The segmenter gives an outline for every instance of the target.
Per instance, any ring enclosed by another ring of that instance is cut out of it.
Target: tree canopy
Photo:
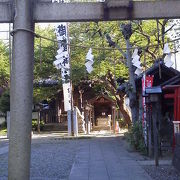
[[[72,81],[74,86],[79,86],[82,81],[88,80],[94,83],[94,89],[103,92],[108,93],[108,95],[114,98],[122,104],[121,100],[124,98],[124,94],[117,94],[117,84],[128,80],[129,76],[126,58],[122,52],[126,52],[126,43],[122,31],[122,25],[128,22],[117,21],[112,22],[99,22],[77,23],[69,23],[69,35],[71,47],[70,48],[70,58],[72,70]],[[60,83],[55,87],[42,87],[34,86],[34,102],[38,102],[43,100],[52,98],[62,86],[60,70],[57,70],[53,65],[58,47],[55,37],[54,28],[50,26],[43,28],[37,25],[35,30],[38,35],[35,39],[35,50],[34,73],[34,82],[38,83],[48,79],[56,80]],[[138,47],[141,53],[141,59],[142,63],[146,62],[145,66],[148,68],[158,57],[162,56],[162,51],[164,43],[168,40],[167,32],[171,30],[171,26],[169,27],[168,20],[152,20],[148,21],[145,20],[141,21],[131,21],[132,29],[132,33],[130,41],[132,47]],[[0,86],[7,86],[9,80],[9,69],[8,50],[4,44],[0,42]],[[85,67],[85,58],[90,46],[92,49],[94,57],[93,72],[88,74]],[[111,42],[107,42],[107,37],[111,37]]]
[[[50,87],[48,86],[44,87],[38,86],[34,86],[34,103],[35,103],[39,102],[45,99],[49,99],[53,97],[57,92],[60,87],[61,89],[61,78],[60,71],[59,71],[54,67],[53,62],[55,59],[56,54],[57,50],[57,43],[54,43],[54,42],[47,39],[41,38],[41,36],[51,39],[56,39],[55,35],[54,30],[51,26],[49,26],[45,28],[41,28],[41,27],[37,25],[35,31],[39,35],[38,38],[35,38],[34,63],[34,84],[38,84],[38,83],[48,79],[53,80],[59,80],[59,86]]]
[[[6,46],[5,45],[1,40],[0,42],[0,87],[3,88],[7,88],[9,83],[10,75],[9,59],[9,56],[8,47]]]
[[[69,23],[70,53],[70,58],[72,70],[72,81],[74,86],[79,86],[84,81],[88,80],[94,83],[94,87],[93,88],[101,92],[109,93],[108,95],[116,99],[121,104],[123,103],[122,99],[124,99],[125,93],[117,94],[117,82],[129,81],[129,76],[126,58],[122,52],[126,53],[126,42],[123,36],[121,25],[128,22],[116,21],[113,22],[99,22],[77,23]],[[150,67],[157,58],[162,56],[162,51],[165,41],[167,41],[167,32],[168,20],[153,20],[147,21],[131,21],[132,29],[132,34],[130,40],[131,47],[136,47],[140,50],[141,60],[146,68]],[[35,60],[34,79],[38,81],[38,80],[50,78],[59,80],[59,86],[57,88],[35,88],[34,92],[34,96],[37,101],[41,99],[51,97],[56,93],[58,88],[61,88],[61,75],[60,71],[55,69],[53,65],[58,45],[54,42],[46,39],[37,38],[35,42]],[[88,74],[85,67],[85,56],[91,46],[94,57],[93,72]],[[50,27],[43,29],[37,26],[36,29],[36,33],[47,38],[56,39],[54,29]],[[113,40],[109,43],[107,40],[107,34]],[[118,48],[114,46],[118,44]],[[133,49],[131,51],[132,54]]]

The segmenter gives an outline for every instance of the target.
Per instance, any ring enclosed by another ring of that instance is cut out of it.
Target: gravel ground
[[[157,167],[153,165],[141,165],[145,171],[149,174],[152,179],[157,180],[180,180],[180,172],[179,172],[171,165],[160,165]],[[127,141],[123,138],[123,145],[126,150],[131,153],[131,156],[132,158],[137,160],[138,161],[144,161],[153,160],[151,159],[150,159],[146,156],[144,156],[132,149],[132,148]],[[172,154],[167,154],[167,157],[163,159],[167,159],[172,158]]]
[[[44,141],[39,142],[41,143],[36,142],[32,144],[31,165],[31,179],[34,180],[67,180],[74,160],[77,149],[77,142],[79,146],[84,141],[78,142],[80,140],[46,140]],[[8,154],[6,153],[7,154],[0,155],[0,180],[6,180],[8,174],[7,170],[8,166]]]
[[[155,180],[180,180],[180,174],[173,166],[169,165],[160,165],[159,167],[151,166],[146,166],[148,165],[144,166],[143,167],[148,174]]]
[[[44,138],[45,139],[39,138],[41,139],[34,139],[32,144],[31,163],[31,180],[67,180],[71,170],[78,148],[86,144],[90,139],[81,139],[73,140],[69,139],[65,140],[66,139],[50,138],[52,139]],[[172,166],[168,165],[161,165],[157,167],[149,165],[142,165],[146,172],[155,180],[180,180],[180,174]],[[0,180],[7,180],[8,170],[7,172],[8,166],[8,154],[7,153],[0,155]],[[133,159],[137,160],[148,160],[136,152],[130,152],[129,156]],[[120,142],[120,147],[126,149],[127,143],[121,139]],[[0,141],[0,147],[7,145],[7,141]]]
[[[77,141],[67,140],[66,141],[62,140],[57,140],[44,144],[34,144],[33,147],[32,151],[31,172],[31,177],[37,179],[37,177],[44,177],[52,179],[66,179],[69,175],[74,159],[76,152],[76,145]]]
[[[7,179],[8,171],[7,173],[8,165],[8,161],[7,154],[2,154],[4,155],[0,155],[0,180],[2,179],[4,179],[2,180]]]
[[[0,148],[8,145],[8,140],[6,139],[1,139],[0,137]]]

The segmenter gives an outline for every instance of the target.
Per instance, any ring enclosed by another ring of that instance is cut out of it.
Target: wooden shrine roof
[[[175,85],[180,83],[180,72],[177,70],[171,67],[167,67],[161,59],[160,61],[156,61],[153,65],[153,66],[146,70],[146,75],[154,76],[153,85],[154,86],[174,85]],[[142,72],[140,75],[136,77],[135,81],[136,83],[137,89],[141,89],[141,85],[143,74]],[[119,86],[117,90],[124,91],[125,91],[126,83],[124,83]]]
[[[97,103],[111,103],[113,105],[117,102],[112,98],[106,95],[102,94],[99,95],[89,100],[88,99],[88,103],[92,104]]]

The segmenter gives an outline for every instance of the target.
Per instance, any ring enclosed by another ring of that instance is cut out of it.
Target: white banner
[[[61,23],[56,27],[55,32],[57,37],[58,43],[59,48],[57,52],[56,59],[53,64],[57,67],[56,68],[61,70],[61,76],[63,84],[64,103],[64,110],[66,111],[71,110],[71,93],[70,74],[69,50],[68,43],[68,32],[67,23]]]
[[[71,110],[71,86],[70,81],[69,83],[65,83],[63,84],[63,88],[64,102],[64,110],[66,111]]]

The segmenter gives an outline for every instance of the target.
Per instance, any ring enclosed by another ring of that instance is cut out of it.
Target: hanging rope
[[[89,49],[90,48],[100,50],[113,50],[111,51],[118,50],[119,52],[119,49],[115,47],[114,48],[108,47],[102,47],[92,46],[78,45],[67,43],[68,46],[73,47]],[[58,40],[51,39],[40,35],[35,33],[35,37],[38,38],[39,38],[45,39],[56,43],[60,43],[59,42]],[[152,47],[158,47],[162,44],[164,43],[159,43],[158,41],[158,44],[151,45],[147,46],[143,46],[140,48],[144,49]],[[176,38],[178,39],[175,39],[167,42],[171,43],[177,41],[179,41],[180,39],[180,38]],[[130,47],[129,49],[133,49],[132,50],[140,47],[134,46],[134,47]],[[127,50],[127,48],[122,48],[124,47],[120,48],[123,50]]]
[[[16,33],[18,31],[26,31],[30,33],[34,34],[34,37],[37,38],[45,39],[56,43],[59,43],[59,41],[54,39],[48,38],[38,34],[30,30],[22,28],[18,29],[16,29],[10,32],[11,36],[13,36],[15,32]],[[115,47],[114,48],[104,47],[91,46],[79,45],[71,44],[67,43],[68,45],[69,46],[82,48],[86,48],[89,49],[89,48],[101,50],[110,50],[114,51],[114,49],[117,50],[119,49]],[[151,45],[147,46],[143,46],[140,48],[144,49],[152,47],[158,47],[159,49],[159,45],[163,45],[163,43],[159,43],[158,41],[158,44]],[[175,39],[167,42],[172,43],[180,40],[180,38]],[[135,49],[139,47],[135,46],[133,47],[128,48],[130,49]],[[124,47],[120,48],[123,50],[127,50],[127,48],[122,48]],[[159,25],[157,21],[158,26],[159,28]]]

